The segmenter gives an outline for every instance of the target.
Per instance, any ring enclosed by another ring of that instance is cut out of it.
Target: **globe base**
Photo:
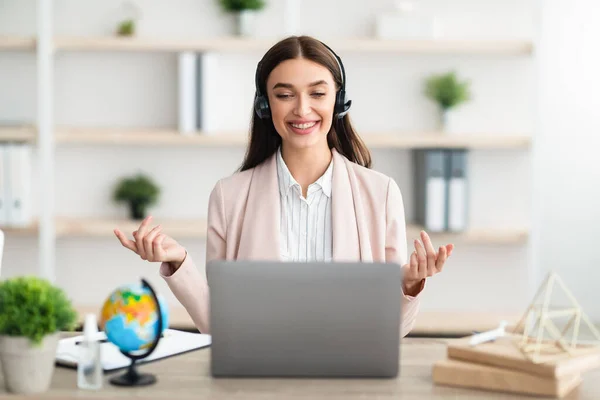
[[[110,383],[117,386],[144,386],[154,384],[157,380],[155,375],[146,373],[139,373],[135,367],[135,362],[132,362],[127,372],[119,376],[114,377],[110,379]]]

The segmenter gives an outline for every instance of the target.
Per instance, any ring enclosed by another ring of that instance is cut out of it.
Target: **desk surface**
[[[469,400],[520,399],[526,397],[501,393],[438,386],[432,383],[431,373],[434,362],[445,357],[446,342],[440,339],[405,338],[402,343],[401,352],[401,373],[397,379],[237,379],[211,378],[210,373],[210,347],[140,366],[140,372],[151,372],[157,374],[158,382],[152,386],[140,388],[121,388],[110,385],[107,380],[116,373],[106,374],[104,388],[98,392],[78,390],[76,386],[76,371],[60,367],[56,368],[51,388],[48,392],[38,396],[32,396],[28,398],[58,398],[67,400],[87,398],[94,399],[122,399],[129,398],[162,399],[271,399],[275,400],[304,398],[316,400],[321,399],[393,399],[412,400],[435,399]],[[569,395],[567,399],[597,399],[600,392],[600,369],[585,374],[583,384]],[[7,399],[17,398],[11,394]],[[0,381],[1,389],[4,383]]]

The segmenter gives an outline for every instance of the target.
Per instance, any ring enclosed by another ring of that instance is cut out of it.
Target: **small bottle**
[[[78,389],[98,390],[102,387],[103,375],[103,370],[101,360],[100,342],[98,339],[98,330],[96,318],[94,314],[86,315],[83,332],[83,340],[79,345],[78,376]]]

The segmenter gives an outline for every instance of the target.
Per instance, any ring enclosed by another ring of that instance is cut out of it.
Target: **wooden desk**
[[[52,398],[70,400],[86,398],[93,399],[120,399],[133,398],[156,399],[265,399],[282,400],[303,398],[312,400],[325,399],[388,399],[417,400],[430,399],[467,400],[522,399],[531,397],[439,386],[433,384],[431,377],[432,366],[434,362],[445,357],[445,341],[440,339],[407,338],[403,340],[401,351],[401,373],[398,379],[235,379],[211,378],[210,373],[210,347],[167,359],[141,366],[140,371],[156,373],[159,381],[153,386],[138,388],[121,388],[110,385],[107,380],[116,373],[105,376],[105,387],[99,392],[77,390],[76,385],[76,371],[57,367],[54,375],[51,389],[42,395],[23,398]],[[567,399],[598,399],[600,391],[600,369],[584,374],[584,381],[581,387],[570,394]],[[5,396],[8,399],[17,399],[15,395]]]

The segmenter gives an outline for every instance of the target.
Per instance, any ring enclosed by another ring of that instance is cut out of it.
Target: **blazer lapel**
[[[334,149],[332,149],[333,158],[334,162],[333,167],[332,192],[332,219],[333,241],[333,261],[355,261],[360,260],[361,256],[357,219],[350,179],[348,170],[343,157]]]
[[[239,241],[238,259],[271,260],[277,260],[281,259],[280,250],[280,199],[275,155],[254,169],[250,185],[243,223]]]

